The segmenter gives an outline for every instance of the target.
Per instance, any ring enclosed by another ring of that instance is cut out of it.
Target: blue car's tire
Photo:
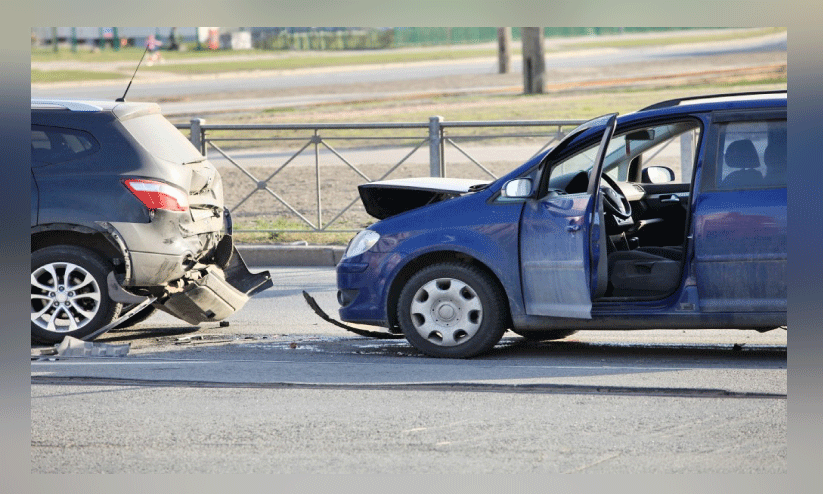
[[[410,278],[401,291],[398,303],[398,319],[401,329],[409,342],[420,351],[433,357],[462,358],[472,357],[488,351],[497,344],[506,330],[507,310],[502,292],[493,278],[479,268],[459,263],[439,263],[422,269]]]

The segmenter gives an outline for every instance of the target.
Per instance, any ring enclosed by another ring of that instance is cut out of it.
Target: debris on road
[[[315,300],[305,291],[301,291],[307,303],[317,315],[326,321],[337,326],[359,335],[362,336],[383,339],[401,339],[405,337],[404,335],[385,332],[377,332],[356,328],[335,320],[328,316],[319,306]]]
[[[174,343],[176,345],[191,344],[227,343],[238,339],[234,336],[218,335],[205,335],[200,334],[196,335],[191,335],[177,338]]]
[[[48,348],[32,350],[32,359],[39,359],[43,357],[122,357],[128,355],[131,345],[131,343],[117,345],[95,342],[84,341],[67,335],[60,343]]]

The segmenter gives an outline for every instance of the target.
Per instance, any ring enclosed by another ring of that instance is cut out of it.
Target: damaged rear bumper
[[[251,296],[273,286],[270,271],[264,271],[254,274],[250,272],[236,248],[232,247],[232,253],[223,269],[215,265],[211,265],[205,268],[205,274],[199,279],[188,284],[179,292],[173,294],[155,306],[191,324],[223,320],[242,308]]]

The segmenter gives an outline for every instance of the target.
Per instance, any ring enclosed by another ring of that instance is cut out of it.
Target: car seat
[[[662,297],[674,291],[679,284],[682,264],[682,249],[675,247],[658,247],[661,253],[665,253],[675,257],[679,249],[681,259],[677,260],[650,252],[644,249],[655,249],[650,247],[628,251],[617,251],[608,255],[608,268],[610,287],[609,296],[638,296],[643,297],[658,296]]]

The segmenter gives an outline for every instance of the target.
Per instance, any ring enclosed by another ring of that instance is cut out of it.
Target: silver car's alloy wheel
[[[35,269],[31,274],[31,322],[48,331],[59,333],[67,333],[83,328],[96,316],[101,306],[101,290],[94,276],[82,267],[68,262],[52,262]]]
[[[410,309],[412,322],[417,332],[425,339],[434,344],[442,346],[455,346],[475,335],[482,323],[483,309],[480,299],[475,291],[467,284],[459,280],[451,278],[439,278],[430,281],[418,289],[413,298]]]

